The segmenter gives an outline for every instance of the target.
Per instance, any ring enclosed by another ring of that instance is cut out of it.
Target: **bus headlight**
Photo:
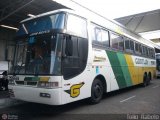
[[[11,80],[15,81],[18,81],[19,79],[19,77],[17,76],[9,76],[8,79],[9,80],[13,81]]]
[[[19,80],[19,77],[17,76],[9,76],[8,79],[9,83],[7,84],[11,85],[15,85],[15,80]]]
[[[58,87],[59,83],[58,85],[58,82],[39,82],[37,87],[46,88],[53,88]]]

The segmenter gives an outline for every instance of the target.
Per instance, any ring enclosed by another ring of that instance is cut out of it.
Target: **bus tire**
[[[151,73],[149,73],[147,77],[147,85],[149,85],[152,78]]]
[[[91,104],[95,104],[99,103],[102,98],[103,94],[103,88],[104,90],[102,83],[99,79],[95,79],[92,84],[91,93],[91,98],[90,96],[89,101]]]
[[[143,85],[142,83],[143,87],[146,87],[148,83],[148,79],[147,74],[144,74],[143,81]]]

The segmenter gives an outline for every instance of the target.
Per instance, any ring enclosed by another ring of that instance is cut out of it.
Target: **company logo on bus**
[[[70,87],[70,90],[65,90],[66,93],[70,94],[71,97],[74,98],[79,96],[80,94],[80,89],[85,83],[83,81],[82,83],[73,85]]]
[[[136,58],[135,61],[136,64],[141,64],[144,65],[142,64],[147,65],[148,64],[148,60],[146,59]]]

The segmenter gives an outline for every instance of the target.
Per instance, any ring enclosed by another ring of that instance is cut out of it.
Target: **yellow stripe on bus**
[[[134,65],[131,55],[129,55],[125,54],[126,61],[128,65],[128,67],[132,81],[133,85],[139,84],[138,77],[138,67],[134,66]]]

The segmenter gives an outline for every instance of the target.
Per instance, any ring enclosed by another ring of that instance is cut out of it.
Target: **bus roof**
[[[45,16],[58,13],[63,12],[69,12],[70,11],[71,13],[71,10],[67,9],[60,9],[56,10],[44,13],[37,15],[33,16],[35,17],[30,17],[21,21],[20,23],[21,23],[32,20],[33,19]]]

